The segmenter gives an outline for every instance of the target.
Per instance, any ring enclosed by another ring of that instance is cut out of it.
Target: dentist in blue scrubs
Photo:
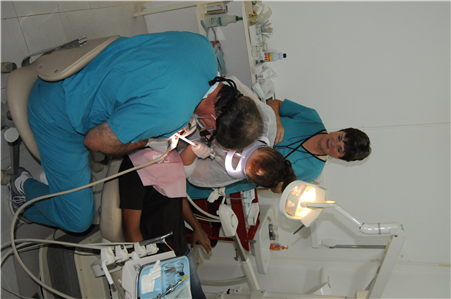
[[[29,123],[37,142],[43,168],[48,182],[48,186],[34,179],[23,168],[11,186],[12,204],[16,211],[24,202],[40,196],[68,190],[88,184],[91,177],[88,155],[90,150],[116,156],[121,156],[135,149],[145,147],[148,138],[166,138],[186,126],[205,93],[210,89],[209,83],[217,74],[217,62],[212,44],[202,35],[186,32],[164,32],[166,33],[148,34],[128,38],[122,37],[113,42],[80,72],[62,81],[52,83],[38,79],[32,89],[29,99]],[[39,201],[26,209],[23,216],[28,220],[74,232],[83,232],[91,225],[94,215],[93,189],[89,188],[72,193]]]

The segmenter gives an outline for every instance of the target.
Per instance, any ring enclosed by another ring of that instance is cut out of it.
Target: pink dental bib
[[[186,196],[186,178],[182,161],[179,155],[176,151],[172,150],[164,159],[165,160],[152,164],[137,171],[144,186],[154,186],[155,189],[163,195],[171,198],[184,197]],[[129,155],[132,162],[135,167],[160,157],[163,154],[150,148],[145,148]]]

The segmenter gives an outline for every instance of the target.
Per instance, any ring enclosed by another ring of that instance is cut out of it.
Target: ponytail
[[[292,168],[291,162],[285,159],[281,153],[272,148],[267,147],[258,149],[258,154],[246,168],[246,174],[250,180],[265,188],[275,188],[282,182],[282,190],[290,183],[297,179]]]
[[[292,166],[291,162],[289,160],[285,160],[285,168],[283,178],[283,182],[281,191],[283,192],[285,189],[289,184],[297,179],[293,169]]]

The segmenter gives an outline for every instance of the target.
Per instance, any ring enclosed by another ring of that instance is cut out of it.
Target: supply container
[[[275,86],[274,82],[270,79],[265,79],[261,80],[258,80],[256,84],[252,87],[252,90],[256,92],[258,96],[262,99],[266,99],[270,97],[275,91]]]
[[[264,63],[256,64],[253,68],[253,73],[257,75],[262,73],[264,70],[268,68],[268,65],[267,64],[263,62]]]
[[[255,14],[249,17],[249,21],[251,25],[259,23],[263,23],[269,19],[272,14],[272,10],[266,5],[260,5],[257,11],[261,13]]]
[[[269,67],[267,68],[259,74],[255,74],[257,75],[257,79],[266,79],[276,77],[276,73],[275,72],[272,68]]]
[[[231,23],[235,23],[240,20],[243,20],[243,18],[235,15],[219,14],[215,14],[217,15],[206,15],[205,19],[207,27],[212,27],[225,26]]]
[[[264,55],[265,55],[265,59],[263,59],[267,62],[276,61],[276,60],[280,60],[287,57],[287,54],[285,53],[269,52],[265,52]]]
[[[205,4],[204,6],[205,14],[224,14],[228,12],[228,8],[226,3],[222,2],[224,3],[217,3]]]
[[[256,61],[260,61],[264,62],[264,51],[263,46],[259,45],[260,46],[253,46],[251,52],[252,55]]]

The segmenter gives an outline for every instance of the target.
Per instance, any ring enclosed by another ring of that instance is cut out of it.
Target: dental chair
[[[121,36],[118,35],[88,41],[76,48],[69,48],[59,47],[57,51],[50,51],[45,53],[29,65],[19,68],[12,72],[8,77],[6,88],[8,105],[15,125],[21,138],[33,156],[40,161],[40,157],[36,142],[29,126],[27,109],[28,107],[28,96],[35,81],[39,78],[47,81],[54,82],[62,80],[74,74],[79,71],[84,67],[112,42]]]
[[[125,240],[122,228],[122,212],[120,208],[119,183],[117,178],[104,183],[102,194],[102,199],[100,214],[100,233],[102,238],[102,242],[124,242]],[[125,292],[120,283],[119,284],[122,274],[122,270],[111,273],[111,275],[115,283],[116,290],[121,298],[125,298]],[[122,160],[123,159],[117,159],[111,161],[107,174],[107,177],[118,173]]]

